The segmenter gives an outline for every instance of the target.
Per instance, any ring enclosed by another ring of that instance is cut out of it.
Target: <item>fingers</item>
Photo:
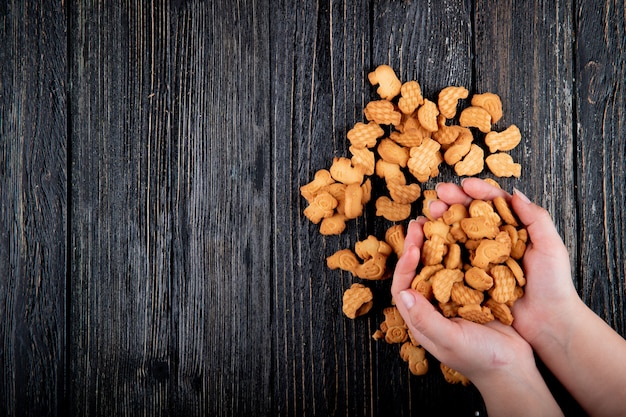
[[[426,223],[427,219],[421,216],[414,221],[411,221],[408,226],[404,246],[405,250],[412,245],[421,248],[423,244],[424,237],[423,230],[423,225]]]
[[[511,201],[513,209],[522,223],[526,226],[530,239],[533,243],[533,247],[537,249],[546,248],[546,249],[557,248],[563,245],[562,240],[547,210],[529,201],[527,197],[518,190],[514,190],[514,194]]]
[[[461,187],[455,184],[451,183],[439,183],[436,187],[437,194],[439,199],[440,199],[449,205],[456,204],[462,204],[468,206],[471,202],[472,198],[467,195]]]
[[[497,197],[503,197],[508,200],[512,197],[506,191],[477,178],[465,178],[462,183],[463,191],[470,197],[474,199],[491,200],[495,199]]]
[[[416,271],[420,258],[420,249],[414,245],[410,245],[405,250],[403,255],[399,258],[394,271],[391,290],[394,300],[400,291],[410,288],[412,281],[416,275]]]
[[[455,343],[455,339],[458,334],[457,324],[440,314],[435,308],[423,295],[411,289],[400,291],[397,297],[396,304],[401,314],[405,319],[413,335],[422,346],[433,355],[438,356],[440,349],[445,349],[452,344]]]
[[[457,204],[462,204],[467,206],[475,199],[488,200],[492,200],[498,197],[503,197],[509,201],[512,196],[505,191],[488,183],[483,180],[476,178],[465,178],[462,183],[461,187],[455,184],[449,183],[439,183],[436,188],[439,199],[448,205]],[[431,213],[436,206],[434,201],[430,207]]]

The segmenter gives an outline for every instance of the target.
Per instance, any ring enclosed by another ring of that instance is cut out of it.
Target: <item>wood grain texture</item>
[[[66,260],[67,184],[66,127],[67,119],[65,86],[66,76],[65,12],[59,3],[8,1],[0,5],[0,192],[3,200],[0,206],[0,324],[0,367],[2,371],[0,382],[0,415],[22,415],[27,416],[58,415],[64,406],[66,342]]]
[[[299,187],[308,182],[315,171],[328,166],[334,156],[345,155],[347,150],[345,134],[357,120],[361,120],[367,93],[365,76],[369,66],[369,6],[362,2],[308,2],[300,7],[300,2],[275,2],[271,23],[272,100],[273,176],[273,220],[276,225],[274,244],[273,331],[275,412],[279,415],[370,415],[375,401],[372,395],[372,347],[369,341],[371,321],[348,322],[342,318],[340,301],[344,289],[349,287],[351,278],[327,271],[323,258],[345,245],[353,244],[356,225],[351,226],[351,234],[331,239],[322,239],[316,226],[304,221],[301,214],[306,204],[299,195]]]
[[[517,187],[550,212],[572,256],[572,266],[577,264],[577,254],[578,236],[576,232],[578,221],[574,183],[576,177],[574,131],[573,59],[572,50],[572,7],[567,3],[557,4],[553,2],[535,1],[531,3],[509,2],[477,1],[475,7],[475,50],[476,92],[494,91],[503,99],[504,117],[495,125],[496,130],[503,130],[512,124],[517,125],[522,133],[522,143],[509,154],[523,165],[522,177],[518,179],[504,179],[500,182],[508,190]]]
[[[270,168],[269,126],[268,39],[254,35],[267,30],[267,4],[243,3],[139,3],[114,6],[107,4],[76,4],[71,16],[72,36],[72,193],[73,243],[76,248],[72,261],[72,394],[75,413],[133,415],[144,412],[154,415],[176,414],[247,415],[268,409],[268,395],[248,387],[269,391],[270,363],[262,352],[270,352],[269,298],[271,222],[264,221],[270,211]]]
[[[624,208],[626,204],[626,193],[623,186],[626,181],[625,161],[626,149],[624,129],[626,125],[625,89],[626,85],[626,11],[624,2],[616,1],[580,2],[575,11],[577,40],[576,71],[576,110],[577,118],[576,135],[577,141],[578,181],[577,196],[580,215],[579,233],[580,243],[580,261],[576,272],[582,279],[581,295],[584,301],[622,335],[626,337],[626,315],[625,294],[626,264],[623,260],[625,247]]]
[[[511,154],[524,165],[523,178],[499,180],[505,189],[519,188],[550,211],[570,252],[575,285],[585,301],[618,332],[625,336],[624,205],[624,145],[625,12],[623,3],[612,0],[542,1],[445,0],[441,1],[269,0],[204,1],[200,0],[66,0],[62,2],[1,2],[0,16],[0,270],[7,276],[0,281],[0,366],[0,415],[233,416],[266,415],[390,416],[487,415],[478,390],[445,383],[433,356],[426,377],[411,376],[396,347],[372,339],[390,302],[390,282],[369,282],[377,303],[367,316],[351,321],[341,313],[341,295],[357,278],[326,268],[325,257],[373,234],[381,238],[390,223],[376,216],[373,204],[339,236],[325,237],[301,214],[306,205],[298,190],[337,156],[349,156],[346,134],[357,121],[364,121],[363,107],[377,96],[366,75],[382,62],[392,66],[403,81],[416,79],[431,101],[445,85],[464,85],[473,93],[493,91],[503,98],[504,116],[496,131],[516,123],[524,140]],[[567,415],[581,415],[581,410],[545,368],[541,370]],[[433,188],[438,181],[460,181],[451,168],[443,165],[440,175],[422,188]]]

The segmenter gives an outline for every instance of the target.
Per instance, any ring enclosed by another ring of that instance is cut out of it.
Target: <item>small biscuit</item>
[[[486,291],[493,287],[493,279],[484,269],[476,267],[470,267],[465,273],[464,278],[466,283],[471,287],[477,290],[482,291]]]
[[[343,249],[336,252],[332,255],[327,258],[327,265],[330,270],[340,269],[344,271],[350,272],[354,275],[354,270],[360,263],[356,255],[349,249]]]
[[[343,209],[345,217],[349,219],[354,219],[361,216],[363,213],[363,188],[358,184],[350,184],[345,187],[344,196],[344,204]]]
[[[491,268],[490,273],[494,280],[494,286],[489,290],[489,294],[497,303],[505,303],[514,298],[514,296],[516,285],[516,279],[513,273],[509,267],[505,265],[497,265]]]
[[[495,132],[493,131],[486,134],[485,139],[485,144],[489,147],[489,151],[492,153],[499,151],[507,151],[511,150],[517,146],[521,140],[521,133],[519,129],[515,124],[508,127],[508,128],[501,132]]]
[[[396,111],[394,105],[390,101],[384,100],[376,100],[368,103],[364,109],[364,113],[368,121],[372,121],[382,125],[400,125],[403,113]]]
[[[461,248],[459,244],[454,243],[448,246],[448,252],[445,256],[443,262],[446,269],[461,269],[463,265],[462,258]]]
[[[302,196],[308,201],[312,201],[320,190],[329,185],[335,182],[331,175],[329,171],[325,169],[320,169],[315,173],[313,181],[300,187],[300,191]]]
[[[502,104],[501,100],[499,96],[493,93],[487,92],[488,93],[476,94],[472,96],[471,105],[480,107],[486,110],[490,114],[491,122],[494,124],[501,119],[503,113],[502,108]]]
[[[386,182],[394,182],[402,184],[406,184],[406,178],[399,165],[392,163],[379,159],[376,163],[375,172],[377,176],[386,180]]]
[[[511,249],[511,255],[510,253],[511,258],[515,259],[516,260],[520,260],[523,256],[525,252],[526,248],[526,243],[520,238],[519,237],[516,243]]]
[[[431,239],[434,235],[438,235],[445,239],[447,239],[450,228],[450,226],[445,223],[441,218],[436,220],[429,220],[423,225],[423,229],[424,235],[427,239]]]
[[[317,224],[324,218],[328,218],[334,214],[334,210],[338,204],[337,200],[328,192],[320,192],[304,210],[304,214],[309,220],[315,224]]]
[[[365,181],[361,186],[362,190],[363,190],[362,197],[362,204],[364,205],[368,203],[371,199],[372,185],[371,181],[368,177]]]
[[[463,386],[467,386],[470,384],[470,380],[459,372],[440,362],[440,368],[445,379],[448,383],[453,384],[461,383]]]
[[[409,148],[421,145],[424,137],[420,129],[408,129],[403,132],[394,131],[390,133],[389,138],[399,145],[405,147]]]
[[[365,239],[360,241],[355,244],[355,252],[360,258],[364,260],[368,260],[374,257],[378,254],[382,254],[387,256],[391,254],[393,250],[391,246],[384,241],[378,240],[374,235],[370,235]]]
[[[438,302],[446,303],[450,300],[452,288],[454,283],[463,281],[464,275],[462,271],[457,269],[451,270],[443,268],[437,272],[431,277],[433,293]]]
[[[486,133],[491,132],[491,116],[488,111],[481,107],[471,106],[464,109],[461,113],[459,117],[459,125],[466,127],[473,127],[478,128],[481,132]]]
[[[505,304],[499,303],[492,299],[488,299],[484,305],[490,309],[495,318],[496,318],[506,325],[512,325],[514,318],[509,307]]]
[[[499,196],[499,197],[494,198],[493,202],[496,209],[502,220],[507,224],[516,227],[519,225],[508,203],[505,198]]]
[[[444,212],[442,216],[443,220],[447,225],[451,225],[454,223],[459,222],[469,216],[467,209],[463,204],[458,203],[454,203]]]
[[[351,287],[344,292],[342,310],[347,317],[354,319],[365,314],[370,311],[373,305],[373,295],[371,290],[363,285],[355,282]]]
[[[391,100],[397,96],[400,93],[402,84],[391,67],[387,65],[379,65],[376,69],[368,74],[368,79],[371,84],[379,86],[377,92],[381,98]]]
[[[370,122],[366,124],[361,122],[357,122],[352,129],[347,132],[347,137],[353,147],[354,146],[356,149],[371,148],[377,145],[377,139],[384,135],[384,131],[376,122]]]
[[[460,223],[464,231],[470,239],[493,239],[500,231],[497,224],[490,218],[486,216],[480,216],[478,217],[473,217],[462,219]]]
[[[428,99],[424,99],[424,103],[418,108],[417,113],[418,119],[421,126],[429,132],[433,132],[438,130],[438,126],[437,117],[439,115],[439,111],[436,104]]]
[[[422,261],[425,266],[433,265],[442,263],[444,255],[447,253],[447,247],[446,243],[445,238],[438,235],[433,235],[432,237],[424,242],[422,249]]]
[[[455,204],[450,205],[448,209],[443,213],[442,217],[444,222],[449,225],[459,222],[463,219],[469,217],[469,214],[466,207],[462,204],[458,203],[453,203]]]
[[[457,125],[450,126],[446,125],[446,119],[441,113],[438,117],[438,130],[432,134],[432,138],[439,142],[442,146],[446,146],[450,145],[455,142],[461,133],[463,129],[468,129]]]
[[[510,256],[511,246],[495,240],[483,239],[475,250],[475,254],[471,262],[472,265],[483,269],[487,269],[490,263],[498,263],[503,262]]]
[[[452,287],[450,296],[452,301],[460,305],[477,304],[481,304],[484,298],[484,294],[483,292],[469,287],[464,285],[463,282],[455,282]]]
[[[376,253],[373,257],[367,260],[362,264],[357,265],[354,270],[355,275],[362,279],[369,280],[379,280],[388,278],[391,275],[387,274],[386,264],[388,256],[382,253]]]
[[[441,90],[438,97],[438,106],[440,113],[448,119],[450,119],[454,117],[456,113],[458,102],[461,99],[467,99],[469,92],[465,87],[459,86],[450,86]]]
[[[449,318],[456,317],[458,314],[458,309],[460,305],[452,301],[447,302],[449,303],[438,303],[438,306],[441,311],[442,315]]]
[[[408,340],[408,330],[404,320],[395,306],[384,308],[383,313],[386,319],[381,323],[380,328],[385,335],[385,341],[390,344],[403,343]]]
[[[452,166],[463,159],[463,157],[469,153],[471,149],[473,140],[472,134],[468,135],[463,134],[458,136],[456,140],[451,145],[444,153],[444,159],[447,164]]]
[[[410,204],[414,202],[418,199],[421,194],[421,189],[419,184],[414,183],[406,185],[392,181],[387,183],[387,186],[391,197],[395,202],[403,204]]]
[[[505,262],[506,265],[510,268],[512,272],[515,277],[518,284],[521,287],[525,286],[526,282],[526,277],[525,279],[524,273],[520,265],[512,258],[508,258]]]
[[[320,233],[323,235],[339,235],[345,230],[347,217],[342,214],[337,213],[332,216],[327,218],[322,219],[320,226]]]
[[[515,163],[512,157],[508,154],[500,152],[498,153],[492,154],[485,158],[485,162],[493,174],[499,177],[520,177],[521,173],[521,166],[519,163]]]
[[[491,202],[484,201],[484,200],[475,199],[469,204],[468,210],[470,217],[484,217],[488,218],[491,222],[500,226],[501,220],[500,216],[496,212]]]
[[[386,161],[395,164],[397,164],[402,167],[406,167],[409,156],[409,148],[404,147],[399,145],[389,138],[386,138],[381,140],[377,148],[377,150],[381,158]]]
[[[395,202],[385,196],[382,196],[377,199],[375,204],[376,208],[376,215],[381,216],[390,221],[401,221],[406,219],[410,216],[411,212],[411,204],[404,204]]]
[[[374,152],[366,148],[359,149],[353,146],[348,149],[352,155],[351,162],[354,167],[361,168],[365,175],[373,175],[375,170],[375,166],[376,160]]]
[[[480,304],[469,304],[460,307],[457,312],[459,316],[467,320],[481,324],[484,324],[494,320],[495,318],[492,313],[489,307],[478,305]]]
[[[352,166],[352,162],[350,159],[343,157],[335,157],[330,168],[331,175],[335,180],[344,184],[359,184],[363,183],[364,171],[362,167],[356,167]]]
[[[477,144],[472,144],[469,152],[465,156],[462,161],[457,162],[454,166],[455,171],[458,176],[473,176],[478,174],[483,171],[484,165],[484,151]]]
[[[398,344],[406,342],[408,338],[408,329],[404,326],[390,326],[385,333],[385,341],[389,344]]]
[[[398,258],[402,256],[404,248],[405,236],[404,226],[401,224],[397,224],[388,228],[385,234],[385,240],[390,247],[391,245],[392,251],[396,254]]]
[[[413,345],[411,342],[405,342],[401,347],[400,351],[400,355],[403,360],[409,364],[409,369],[412,374],[417,376],[426,374],[428,370],[428,362],[426,357],[426,353],[424,348]]]
[[[409,81],[402,84],[400,92],[401,92],[401,96],[398,102],[398,106],[401,111],[405,114],[412,114],[416,110],[419,105],[423,104],[424,101],[419,83],[416,81]]]
[[[429,138],[425,138],[420,146],[411,148],[410,151],[410,157],[407,164],[410,172],[421,182],[426,182],[431,176],[433,169],[439,165],[441,156],[439,152],[441,145],[437,142]]]

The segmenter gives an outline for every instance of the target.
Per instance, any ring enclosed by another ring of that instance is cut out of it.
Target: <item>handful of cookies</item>
[[[526,281],[523,270],[519,263],[524,254],[528,237],[526,228],[520,227],[505,198],[499,197],[491,201],[475,200],[467,207],[460,204],[452,204],[441,218],[428,220],[424,225],[425,240],[422,250],[421,268],[410,286],[438,306],[443,315],[447,317],[459,316],[465,319],[483,324],[496,319],[509,326],[514,321],[509,307],[522,296]]]
[[[526,229],[520,227],[506,201],[500,198],[489,201],[474,200],[468,207],[454,204],[437,220],[428,211],[429,202],[438,198],[434,190],[422,190],[421,185],[438,176],[443,162],[459,176],[475,176],[483,172],[486,166],[495,177],[520,177],[522,167],[507,153],[521,142],[521,132],[514,124],[501,131],[492,130],[493,125],[503,117],[502,103],[498,95],[490,92],[469,96],[469,91],[463,86],[449,86],[440,91],[435,102],[423,97],[420,84],[415,79],[402,83],[391,67],[382,64],[368,75],[369,82],[376,87],[380,99],[369,102],[364,109],[365,121],[356,123],[347,133],[350,157],[334,157],[331,167],[316,171],[313,180],[300,188],[301,195],[308,201],[303,215],[319,226],[321,235],[343,234],[349,220],[363,216],[365,205],[375,199],[376,215],[394,223],[381,239],[371,235],[355,244],[354,249],[341,249],[327,258],[327,267],[346,271],[363,281],[355,283],[343,293],[343,313],[352,319],[368,313],[374,304],[372,292],[364,282],[385,280],[393,275],[394,262],[401,256],[404,244],[404,226],[400,223],[419,211],[418,200],[422,198],[421,213],[430,219],[424,226],[425,240],[422,250],[421,267],[412,283],[412,288],[422,293],[448,317],[458,316],[482,324],[497,319],[509,325],[514,321],[509,307],[522,295],[525,279],[520,263],[527,241]],[[401,345],[400,354],[413,374],[420,375],[428,371],[426,353],[413,338],[395,306],[384,309],[385,319],[372,338]],[[468,384],[469,380],[441,363],[441,369],[448,382]],[[460,103],[470,103],[459,112]],[[372,175],[381,179],[372,181]],[[384,187],[372,186],[384,183]]]

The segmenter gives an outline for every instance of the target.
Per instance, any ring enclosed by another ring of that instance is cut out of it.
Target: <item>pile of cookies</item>
[[[426,238],[422,251],[421,268],[411,286],[426,296],[448,317],[458,316],[481,323],[496,319],[511,325],[510,305],[523,294],[524,276],[518,262],[523,255],[527,237],[504,200],[474,201],[470,206],[452,205],[441,219],[433,219],[428,210],[429,202],[438,197],[434,190],[422,190],[420,185],[438,176],[443,163],[451,167],[457,176],[476,176],[488,168],[495,177],[520,177],[522,167],[507,153],[521,142],[521,132],[514,124],[499,132],[491,129],[502,117],[502,103],[497,95],[490,92],[469,96],[468,90],[460,86],[450,86],[440,90],[436,103],[423,97],[418,81],[401,82],[391,67],[382,64],[367,76],[381,98],[369,102],[364,109],[365,121],[356,123],[347,133],[350,157],[335,157],[330,167],[316,172],[313,180],[300,188],[301,194],[308,202],[303,214],[315,224],[320,224],[320,234],[331,235],[344,233],[347,221],[363,216],[365,205],[375,198],[376,215],[394,223],[381,240],[371,235],[351,249],[343,249],[327,258],[327,267],[347,271],[362,280],[383,280],[392,277],[394,263],[403,253],[405,227],[400,223],[415,213],[418,200],[422,197],[421,213],[430,219],[424,228]],[[373,338],[401,345],[400,353],[414,375],[424,374],[428,368],[425,352],[411,336],[406,325],[393,305],[384,310],[386,318]],[[374,303],[372,291],[362,282],[356,282],[343,294],[343,313],[353,319],[369,312]],[[448,382],[468,384],[468,379],[441,363],[441,369]],[[460,103],[470,103],[458,113]],[[382,180],[371,181],[374,175]],[[385,187],[372,187],[384,183]]]

